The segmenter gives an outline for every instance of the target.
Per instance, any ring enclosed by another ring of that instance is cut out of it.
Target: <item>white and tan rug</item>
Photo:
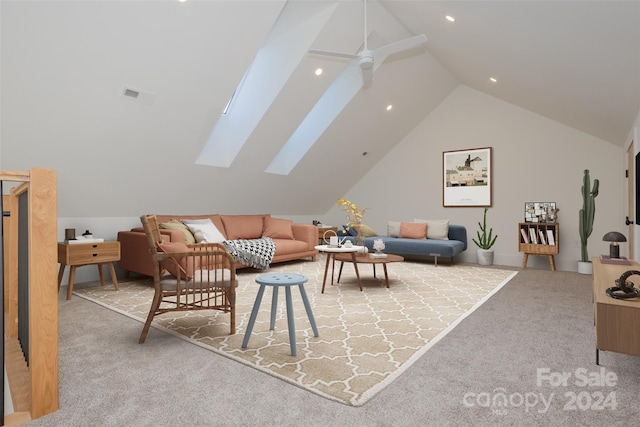
[[[237,294],[237,334],[229,336],[228,315],[220,312],[193,312],[164,314],[154,319],[154,327],[330,399],[354,406],[360,406],[400,375],[433,345],[518,273],[512,271],[472,266],[435,266],[425,263],[409,262],[388,264],[390,288],[385,288],[382,268],[378,267],[377,278],[373,278],[371,265],[360,265],[364,291],[359,290],[352,265],[345,264],[340,285],[326,286],[325,294],[321,294],[324,259],[314,262],[299,262],[275,265],[268,271],[304,274],[310,279],[305,285],[319,331],[319,337],[314,337],[299,293],[294,287],[293,294],[297,347],[297,356],[290,355],[284,293],[280,291],[275,331],[268,331],[272,291],[266,290],[247,349],[242,349],[241,344],[258,288],[254,279],[265,272],[240,270]],[[93,286],[74,290],[76,295],[143,322],[147,315],[153,293],[151,280],[121,282],[119,292],[108,286]],[[146,340],[154,340],[153,329]]]

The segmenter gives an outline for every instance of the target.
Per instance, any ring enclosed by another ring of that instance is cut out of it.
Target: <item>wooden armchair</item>
[[[207,244],[187,245],[180,243],[163,242],[155,215],[142,215],[141,221],[144,228],[153,262],[154,272],[153,276],[155,292],[149,313],[140,337],[139,342],[144,343],[153,318],[157,315],[173,311],[208,310],[219,310],[230,313],[230,334],[236,333],[235,316],[235,295],[237,285],[235,271],[235,261],[222,244]]]

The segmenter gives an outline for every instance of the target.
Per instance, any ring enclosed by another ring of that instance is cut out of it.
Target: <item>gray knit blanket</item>
[[[268,269],[276,249],[276,245],[270,237],[263,237],[259,239],[243,240],[245,239],[235,240],[226,240],[222,242],[228,251],[234,258],[238,262],[250,267],[262,270]]]

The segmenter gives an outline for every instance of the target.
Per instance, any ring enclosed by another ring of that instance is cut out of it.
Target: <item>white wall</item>
[[[589,253],[591,257],[608,252],[608,245],[600,239],[609,230],[625,231],[624,149],[464,86],[460,86],[355,186],[343,195],[359,205],[369,207],[364,221],[381,234],[386,233],[386,220],[411,221],[415,218],[449,218],[451,223],[466,225],[469,238],[469,248],[459,259],[475,263],[475,245],[470,241],[477,229],[477,222],[482,219],[482,208],[443,208],[442,203],[442,151],[493,146],[493,206],[488,215],[488,223],[499,236],[495,247],[495,264],[521,266],[522,254],[518,252],[518,223],[523,221],[524,202],[556,202],[559,209],[560,239],[560,252],[556,259],[557,269],[575,271],[580,254],[577,220],[582,201],[580,192],[584,169],[589,169],[591,177],[600,179],[600,193],[596,200],[596,214],[594,230],[589,241]],[[320,219],[327,223],[336,225],[344,223],[344,213],[335,207]],[[530,256],[528,267],[549,269],[547,258]],[[628,248],[623,243],[620,254],[628,255]]]

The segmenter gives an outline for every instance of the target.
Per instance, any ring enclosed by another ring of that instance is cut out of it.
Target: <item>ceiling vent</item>
[[[122,96],[128,99],[140,102],[144,104],[151,105],[155,102],[156,95],[152,93],[136,89],[129,87],[124,87],[122,94]]]

